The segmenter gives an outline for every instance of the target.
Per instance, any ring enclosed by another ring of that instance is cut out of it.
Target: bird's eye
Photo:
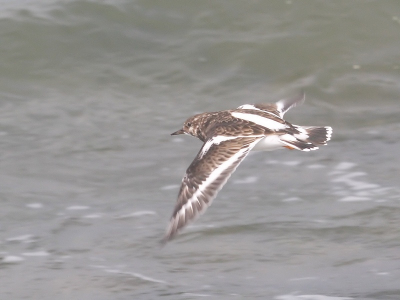
[[[187,123],[187,126],[190,127],[191,127],[192,124],[191,123]]]

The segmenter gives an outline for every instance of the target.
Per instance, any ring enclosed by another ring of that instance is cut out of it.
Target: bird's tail
[[[280,137],[281,141],[290,149],[295,149],[303,151],[309,151],[318,149],[320,145],[326,145],[331,138],[332,134],[332,128],[328,126],[323,127],[311,126],[300,126],[294,125],[294,127],[299,133],[287,134]]]

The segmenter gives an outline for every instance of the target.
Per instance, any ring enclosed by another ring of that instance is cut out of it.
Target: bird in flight
[[[182,128],[171,135],[187,134],[199,138],[204,144],[193,161],[188,168],[182,180],[177,201],[164,237],[163,242],[171,240],[187,224],[201,214],[211,205],[212,201],[234,171],[251,150],[268,151],[287,148],[305,151],[317,150],[319,145],[325,145],[330,140],[332,133],[332,128],[328,126],[321,127],[317,126],[300,126],[291,124],[283,119],[284,114],[291,108],[304,102],[306,96],[302,93],[297,97],[281,100],[273,104],[246,104],[234,109],[215,112],[207,112],[195,115],[185,121]]]

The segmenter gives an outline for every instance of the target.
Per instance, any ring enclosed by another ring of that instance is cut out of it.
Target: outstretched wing
[[[269,113],[274,115],[280,118],[283,118],[284,114],[291,108],[302,104],[305,100],[305,94],[306,93],[302,92],[300,94],[292,98],[283,99],[275,103],[271,104],[246,104],[238,107],[238,109],[246,109],[257,110]]]
[[[252,148],[265,136],[260,136],[250,137],[238,137],[216,136],[206,141],[196,157],[187,170],[183,178],[176,205],[172,215],[163,241],[166,242],[174,237],[182,227],[205,211],[220,190],[240,163],[247,155]]]

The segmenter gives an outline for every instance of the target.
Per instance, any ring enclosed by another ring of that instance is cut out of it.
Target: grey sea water
[[[399,0],[309,1],[238,1],[234,0],[194,1],[91,1],[87,0],[65,1],[1,1],[0,16],[0,299],[7,299],[240,299],[319,300],[370,299],[400,299],[400,4]],[[201,146],[201,142],[187,136],[171,137],[187,117],[200,112],[234,108],[245,103],[272,102],[295,95],[303,89],[307,96],[305,104],[290,111],[285,119],[299,125],[331,125],[335,132],[329,145],[311,153],[295,151],[254,152],[243,162],[206,213],[176,239],[163,248],[159,244],[174,205],[182,176]]]

